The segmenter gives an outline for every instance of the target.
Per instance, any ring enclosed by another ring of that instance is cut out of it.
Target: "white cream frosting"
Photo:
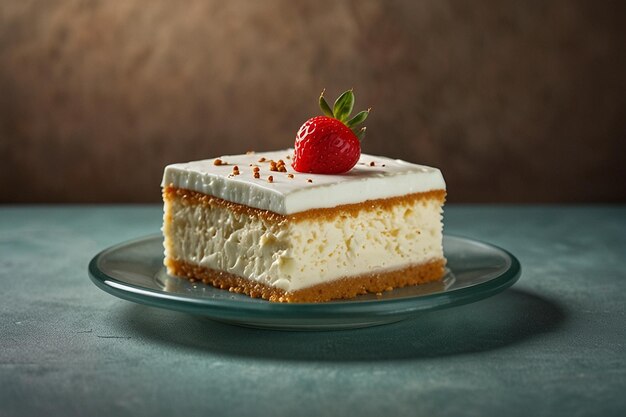
[[[186,189],[210,195],[232,202],[285,215],[317,208],[327,208],[370,200],[400,196],[414,193],[445,189],[446,185],[439,169],[378,156],[363,154],[355,167],[346,174],[336,175],[312,174],[296,172],[291,166],[293,148],[279,151],[223,156],[216,158],[169,165],[165,168],[162,185]],[[285,163],[288,173],[270,171],[268,162],[259,162],[260,158],[277,161],[282,159]],[[253,169],[253,165],[259,167],[260,179],[253,178]],[[231,176],[235,164],[239,169],[240,175]],[[228,165],[214,165],[215,159],[220,159]],[[272,183],[267,181],[270,175],[274,178]],[[287,174],[293,174],[293,178],[289,178]]]

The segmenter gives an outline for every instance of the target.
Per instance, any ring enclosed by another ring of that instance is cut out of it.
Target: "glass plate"
[[[381,295],[369,294],[350,299],[319,303],[275,303],[253,298],[167,275],[163,263],[162,235],[154,235],[118,244],[97,254],[89,263],[89,275],[93,282],[101,289],[120,298],[157,307],[185,312],[236,325],[289,330],[328,330],[365,327],[395,322],[409,318],[424,311],[445,308],[477,301],[501,292],[517,281],[521,272],[520,263],[512,254],[498,247],[466,238],[444,235],[444,250],[447,261],[447,274],[441,282],[396,289]]]

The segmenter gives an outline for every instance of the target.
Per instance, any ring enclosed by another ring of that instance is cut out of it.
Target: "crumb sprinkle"
[[[281,159],[277,161],[270,160],[269,163],[269,167],[270,171],[279,172],[287,172],[286,166],[284,160]]]
[[[313,180],[309,178],[308,180],[307,178],[307,182],[309,183],[312,183],[313,181]]]
[[[266,160],[266,158],[264,157],[260,157],[262,158],[259,158],[258,162],[265,162]]]
[[[287,177],[291,179],[295,178],[294,177],[294,175],[292,174],[288,174]]]
[[[225,165],[229,165],[226,162],[218,158],[219,159],[215,159],[213,163],[214,165],[218,166]]]
[[[256,179],[260,178],[260,175],[258,171],[255,171],[253,175],[255,179],[256,177]]]
[[[369,166],[373,166],[371,167],[375,166],[375,162],[373,161],[371,161],[369,165]]]
[[[271,176],[268,176],[267,180],[269,183],[273,183],[273,176],[269,175]]]

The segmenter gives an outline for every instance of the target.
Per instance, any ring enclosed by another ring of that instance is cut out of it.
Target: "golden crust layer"
[[[287,292],[222,271],[218,271],[184,262],[167,259],[166,263],[169,273],[193,281],[201,281],[217,288],[226,289],[232,292],[243,293],[254,298],[261,298],[276,302],[321,302],[336,299],[345,299],[368,293],[380,293],[391,289],[437,281],[443,278],[445,270],[445,260],[441,259],[392,271],[351,277],[346,277],[327,283],[317,285],[293,292]]]
[[[186,189],[178,188],[171,186],[166,186],[163,190],[163,198],[165,202],[178,199],[184,204],[196,205],[201,204],[207,207],[222,207],[254,217],[261,217],[267,220],[278,222],[286,220],[296,222],[306,220],[330,220],[340,215],[356,217],[361,211],[386,210],[393,206],[403,204],[414,204],[418,201],[437,200],[443,204],[446,194],[446,190],[436,190],[420,193],[415,193],[402,196],[382,199],[368,200],[360,203],[343,205],[330,208],[318,208],[288,215],[282,215],[277,213],[227,201],[213,196]]]

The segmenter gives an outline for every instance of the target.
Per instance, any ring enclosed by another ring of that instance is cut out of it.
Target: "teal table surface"
[[[473,304],[423,314],[411,320],[373,328],[332,332],[285,332],[235,327],[175,312],[148,307],[118,299],[96,288],[87,277],[87,263],[97,252],[116,243],[160,231],[161,208],[157,206],[0,206],[0,416],[104,416],[219,415],[312,416],[335,415],[374,416],[592,416],[626,416],[626,206],[452,206],[445,208],[446,233],[462,235],[490,242],[508,249],[520,259],[523,271],[519,282],[501,294]]]

